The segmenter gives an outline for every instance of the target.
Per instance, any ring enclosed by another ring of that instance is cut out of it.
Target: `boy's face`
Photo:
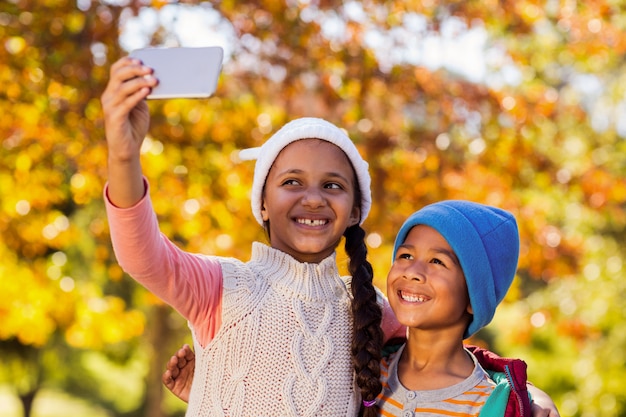
[[[387,279],[387,292],[390,304],[399,322],[409,327],[429,331],[453,330],[462,335],[470,321],[472,311],[465,279],[461,266],[453,250],[440,233],[428,226],[418,225],[410,230],[404,242],[398,249]]]
[[[358,223],[360,218],[360,208],[355,202],[355,175],[348,158],[342,150],[334,144],[318,139],[303,139],[291,143],[282,150],[274,162],[265,182],[262,211],[263,221],[269,221],[271,246],[289,254],[301,262],[318,263],[333,252],[347,228]]]

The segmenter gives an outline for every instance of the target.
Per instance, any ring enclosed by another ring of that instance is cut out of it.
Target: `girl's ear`
[[[360,207],[355,206],[352,211],[350,216],[349,221],[350,226],[353,226],[359,223],[360,219]]]
[[[263,221],[267,221],[269,220],[269,216],[267,212],[266,205],[265,207],[265,202],[263,199],[262,204],[261,212]]]

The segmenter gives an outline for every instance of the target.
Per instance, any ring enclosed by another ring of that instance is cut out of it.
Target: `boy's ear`
[[[474,314],[473,309],[470,302],[469,304],[468,302],[467,311],[468,313],[472,315]]]

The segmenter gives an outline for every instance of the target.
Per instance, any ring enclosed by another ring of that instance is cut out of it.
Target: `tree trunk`
[[[170,331],[168,322],[169,310],[168,306],[163,305],[154,307],[149,318],[149,329],[146,335],[152,352],[152,359],[146,382],[145,415],[152,417],[166,417],[162,409],[163,391],[163,385],[161,381],[161,377],[167,361],[173,352],[166,351],[170,344],[168,341],[168,335]]]
[[[19,398],[22,404],[24,417],[30,417],[32,412],[32,406],[36,395],[38,391],[37,389],[24,394],[19,394]]]

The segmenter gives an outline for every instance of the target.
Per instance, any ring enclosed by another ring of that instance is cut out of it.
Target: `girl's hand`
[[[101,100],[104,116],[106,136],[109,152],[109,160],[117,160],[121,162],[139,157],[140,148],[149,126],[149,113],[145,98],[153,87],[157,85],[157,80],[152,74],[152,69],[143,66],[139,60],[128,57],[124,57],[113,64],[110,70],[110,79],[105,90],[102,95]]]
[[[112,65],[110,71],[110,79],[101,98],[108,151],[108,181],[107,196],[112,204],[119,207],[129,207],[137,203],[145,194],[145,186],[142,175],[140,156],[141,145],[148,131],[150,117],[148,107],[145,100],[151,89],[156,86],[158,81],[152,74],[152,69],[142,65],[137,59],[126,57],[119,60]]]
[[[528,387],[528,391],[532,394],[533,401],[531,405],[531,412],[533,417],[561,417],[553,401],[546,393],[534,386],[529,384]]]

